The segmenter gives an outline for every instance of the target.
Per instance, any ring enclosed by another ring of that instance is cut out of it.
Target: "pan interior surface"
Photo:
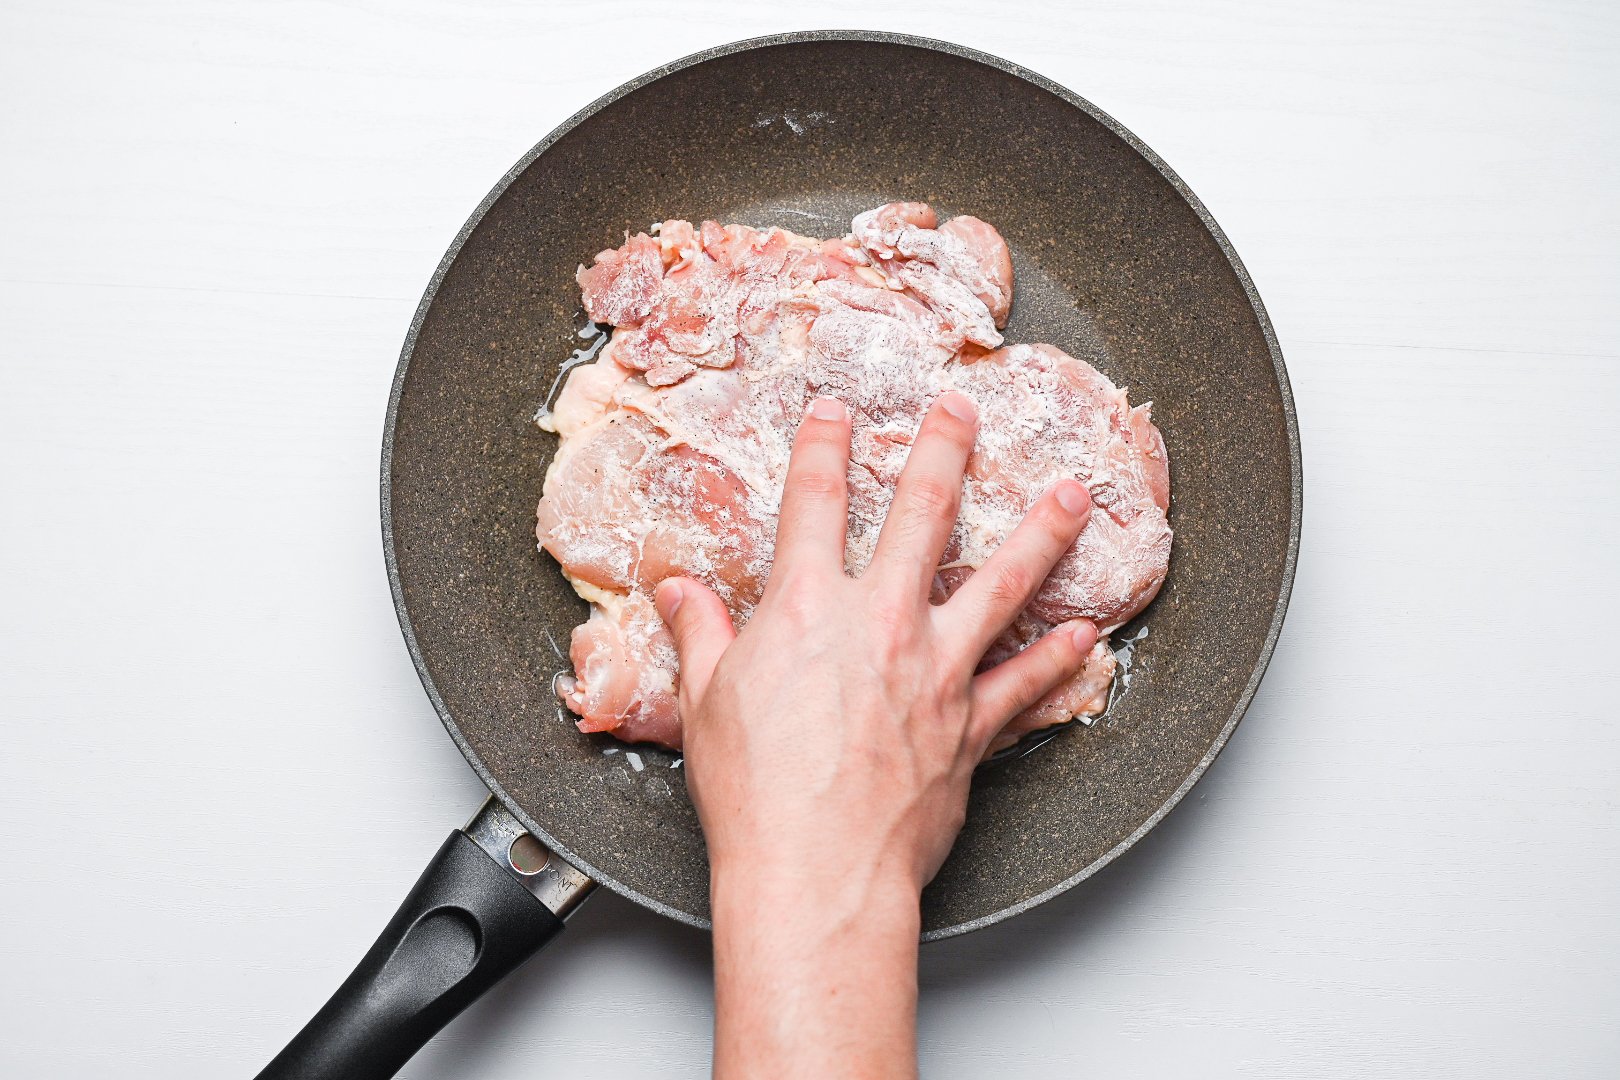
[[[573,270],[629,231],[669,217],[780,226],[819,236],[841,235],[853,213],[895,198],[926,200],[946,214],[972,213],[998,226],[1013,249],[1017,286],[1008,342],[1050,342],[1097,365],[1139,403],[1150,400],[1171,455],[1175,544],[1168,581],[1144,616],[1129,687],[1097,725],[1067,729],[1031,754],[979,770],[965,832],[924,900],[924,931],[936,937],[997,921],[1061,891],[1118,854],[1175,802],[1224,744],[1268,659],[1290,585],[1299,518],[1299,463],[1291,400],[1264,314],[1212,223],[1135,141],[1075,97],[990,57],[882,35],[799,35],[722,49],[629,84],[538,146],[476,214],[427,294],[402,360],[384,453],[385,522],[395,594],[416,663],[451,733],[484,778],[524,821],[603,883],[678,919],[706,924],[708,874],[701,835],[674,755],[579,734],[558,709],[551,680],[567,667],[568,636],[587,610],[534,540],[534,509],[555,441],[532,422],[585,327]]]

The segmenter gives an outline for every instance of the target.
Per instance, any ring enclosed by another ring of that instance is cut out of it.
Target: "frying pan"
[[[1130,683],[1095,726],[1067,728],[1035,750],[978,771],[965,830],[922,902],[925,940],[963,933],[1014,916],[1074,886],[1128,849],[1184,796],[1226,742],[1256,689],[1283,622],[1297,551],[1303,488],[1297,430],[1283,359],[1256,290],[1227,240],[1200,202],[1164,163],[1119,124],[1061,86],[995,57],[938,41],[869,32],[813,32],[743,41],[685,58],[633,80],[573,116],[519,161],[471,215],[431,280],[406,340],[389,403],[382,462],[382,518],[387,565],[405,641],[439,717],[493,796],[467,829],[454,831],[380,939],[321,1012],[261,1075],[268,1077],[388,1077],[472,999],[552,938],[596,882],[677,921],[708,926],[708,873],[701,833],[675,755],[580,734],[560,711],[551,684],[568,666],[563,644],[587,611],[534,541],[534,508],[555,441],[533,424],[571,351],[592,333],[579,308],[573,268],[632,229],[669,217],[710,218],[838,236],[855,212],[895,198],[917,199],[994,222],[1010,244],[1018,282],[1008,341],[1052,343],[1092,363],[1153,408],[1172,458],[1175,547],[1163,591],[1136,626]]]

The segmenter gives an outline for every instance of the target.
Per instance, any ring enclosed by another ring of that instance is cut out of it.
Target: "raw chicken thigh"
[[[588,316],[615,329],[594,362],[574,369],[542,425],[562,436],[537,511],[537,537],[593,608],[570,643],[575,675],[562,688],[581,729],[680,748],[676,653],[650,598],[657,582],[679,573],[715,588],[741,626],[757,604],[770,570],[777,513],[794,433],[809,400],[827,394],[848,406],[853,422],[847,569],[858,574],[868,561],[921,415],[936,397],[952,388],[970,395],[981,409],[980,435],[964,483],[962,509],[936,583],[942,599],[985,561],[1047,487],[1067,476],[1087,485],[1095,506],[1090,522],[1026,611],[984,658],[986,667],[1024,648],[1057,622],[1086,616],[1106,635],[1149,604],[1165,578],[1170,549],[1168,460],[1149,413],[1095,369],[1049,345],[1004,345],[1002,335],[1014,294],[1008,246],[990,224],[965,215],[940,223],[927,204],[901,201],[859,214],[844,238],[819,240],[776,229],[671,220],[598,256],[577,274]],[[1104,709],[1116,664],[1110,648],[1100,639],[1080,673],[1009,723],[993,750],[1031,731]]]

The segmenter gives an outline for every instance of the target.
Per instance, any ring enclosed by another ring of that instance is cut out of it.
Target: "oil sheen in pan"
[[[1078,717],[1028,733],[1016,743],[997,752],[981,763],[981,767],[997,765],[1022,758],[1038,750],[1068,729],[1074,727],[1089,728],[1105,720],[1121,697],[1128,691],[1132,678],[1133,665],[1137,662],[1137,648],[1149,637],[1149,629],[1145,622],[1133,622],[1115,632],[1110,643],[1116,659],[1116,668],[1109,689],[1107,702],[1102,712],[1092,716]]]
[[[584,343],[575,347],[568,357],[562,362],[542,404],[533,417],[537,424],[549,417],[569,373],[575,368],[593,362],[610,337],[610,328],[588,320],[582,308],[577,314],[576,322],[580,325],[575,335]]]

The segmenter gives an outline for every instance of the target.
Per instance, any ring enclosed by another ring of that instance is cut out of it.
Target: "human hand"
[[[992,641],[1022,610],[1089,520],[1090,501],[1084,486],[1066,479],[1043,496],[997,553],[944,604],[930,605],[930,589],[958,512],[962,480],[978,427],[972,400],[954,391],[935,403],[918,432],[870,565],[857,579],[844,572],[850,426],[844,406],[828,398],[812,403],[796,439],[783,498],[772,573],[760,604],[739,635],[719,597],[688,578],[667,580],[657,591],[658,608],[673,630],[680,659],[680,697],[689,781],[717,875],[739,865],[760,869],[782,861],[874,877],[916,892],[935,874],[963,823],[971,772],[1006,722],[1079,669],[1097,633],[1084,619],[1057,627],[1036,644],[987,672],[974,671]]]
[[[655,599],[676,640],[681,674],[679,695],[690,789],[709,845],[715,941],[717,1077],[895,1077],[915,1074],[916,955],[920,889],[936,873],[964,821],[971,772],[1005,722],[1078,670],[1097,637],[1085,620],[1059,626],[1026,650],[983,673],[974,672],[991,642],[1024,607],[1090,518],[1090,498],[1081,484],[1064,480],[1043,496],[995,554],[943,605],[930,604],[931,586],[958,512],[963,476],[977,430],[976,409],[966,396],[951,392],[934,404],[917,434],[870,564],[856,579],[844,572],[850,425],[845,408],[829,398],[813,403],[797,434],[781,508],[773,569],[759,606],[739,635],[719,597],[695,581],[677,578],[661,583]]]

